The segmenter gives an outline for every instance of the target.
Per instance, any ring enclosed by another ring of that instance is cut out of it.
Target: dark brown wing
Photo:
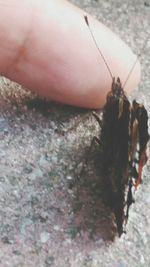
[[[148,130],[148,117],[147,112],[143,105],[138,104],[135,99],[131,105],[122,88],[120,80],[118,77],[117,81],[113,80],[111,92],[108,94],[106,103],[104,107],[101,133],[102,153],[102,164],[103,172],[109,193],[109,199],[115,215],[119,236],[124,232],[124,226],[127,222],[129,214],[129,207],[134,202],[133,193],[132,193],[137,187],[141,180],[142,171],[147,159],[146,151],[147,143],[149,139]]]
[[[148,126],[148,115],[146,110],[144,106],[142,105],[141,105],[134,100],[132,104],[132,117],[131,121],[132,121],[131,125],[132,137],[132,144],[135,144],[136,144],[134,148],[133,149],[133,145],[131,147],[131,153],[133,158],[132,160],[137,162],[138,164],[138,171],[137,169],[138,174],[137,176],[136,183],[135,187],[138,188],[137,187],[141,182],[142,171],[145,164],[147,160],[147,152],[146,154],[148,139],[149,141]],[[134,137],[133,132],[134,132],[136,131],[137,138]],[[136,150],[136,145],[138,149],[137,148],[136,155],[134,155],[134,150]],[[135,121],[136,123],[136,129],[134,129],[135,127]],[[137,154],[137,158],[136,156]]]
[[[125,200],[125,187],[128,182],[128,155],[129,133],[130,107],[130,103],[125,95],[123,90],[119,78],[116,83],[114,80],[112,84],[112,89],[107,97],[107,101],[104,107],[103,118],[103,122],[101,132],[102,149],[103,149],[102,155],[102,159],[103,173],[108,187],[110,192],[109,195],[111,204],[115,214],[119,235],[121,235],[123,231],[124,212]]]
[[[131,111],[129,125],[130,133],[129,144],[129,148],[128,169],[128,190],[126,204],[125,218],[127,223],[129,213],[129,209],[130,205],[134,202],[133,191],[135,192],[139,184],[141,183],[142,175],[143,168],[146,163],[147,159],[147,144],[149,140],[148,127],[148,115],[146,110],[144,106],[139,104],[135,100],[132,102]]]

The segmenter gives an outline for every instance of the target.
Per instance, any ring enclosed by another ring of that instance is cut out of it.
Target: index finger
[[[49,99],[73,105],[94,108],[98,108],[104,104],[107,93],[110,90],[112,81],[105,64],[94,44],[84,20],[84,12],[66,1],[62,0],[49,1],[49,0],[42,1],[28,0],[24,2],[17,0],[6,0],[0,2],[0,70],[1,74],[21,84],[43,96]],[[93,33],[102,52],[115,78],[119,76],[123,84],[134,62],[136,57],[127,45],[126,45],[113,33],[109,29],[99,22],[89,17]],[[126,86],[125,90],[129,92],[136,87],[140,79],[140,64],[138,62]]]

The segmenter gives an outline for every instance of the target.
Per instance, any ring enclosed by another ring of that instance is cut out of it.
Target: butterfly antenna
[[[84,18],[87,25],[91,34],[91,35],[96,47],[98,50],[105,64],[112,79],[113,81],[114,78],[110,69],[103,54],[102,53],[97,43],[92,31],[90,26],[89,23],[88,18],[85,14]]]
[[[146,39],[141,51],[140,52],[137,56],[135,61],[126,79],[124,83],[122,88],[124,89],[124,88],[130,77],[138,61],[138,60],[141,56],[141,55],[145,48],[149,39],[149,35]]]

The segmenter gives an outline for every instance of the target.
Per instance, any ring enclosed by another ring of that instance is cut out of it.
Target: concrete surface
[[[136,203],[132,208],[127,229],[127,234],[118,239],[112,211],[103,203],[103,190],[91,159],[80,181],[75,181],[73,187],[70,186],[83,167],[91,137],[99,131],[89,111],[52,103],[41,100],[18,85],[1,77],[0,84],[0,267],[96,267],[100,266],[107,267],[150,266],[150,186],[149,177],[150,163],[148,162],[144,172],[143,183],[137,193]],[[73,2],[86,10],[102,21],[114,31],[137,52],[141,51],[144,41],[150,33],[149,21],[150,17],[150,2],[141,0],[106,0],[82,0],[84,1],[74,0]],[[136,98],[145,99],[146,106],[150,112],[149,72],[150,68],[150,41],[142,53],[141,60],[143,68],[143,76],[139,91],[135,93]]]

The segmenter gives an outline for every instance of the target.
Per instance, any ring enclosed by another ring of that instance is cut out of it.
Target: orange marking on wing
[[[141,183],[142,179],[142,174],[143,168],[147,161],[147,159],[146,148],[145,148],[140,157],[139,163],[139,167],[138,178],[135,185],[135,190],[137,190],[138,185]]]

